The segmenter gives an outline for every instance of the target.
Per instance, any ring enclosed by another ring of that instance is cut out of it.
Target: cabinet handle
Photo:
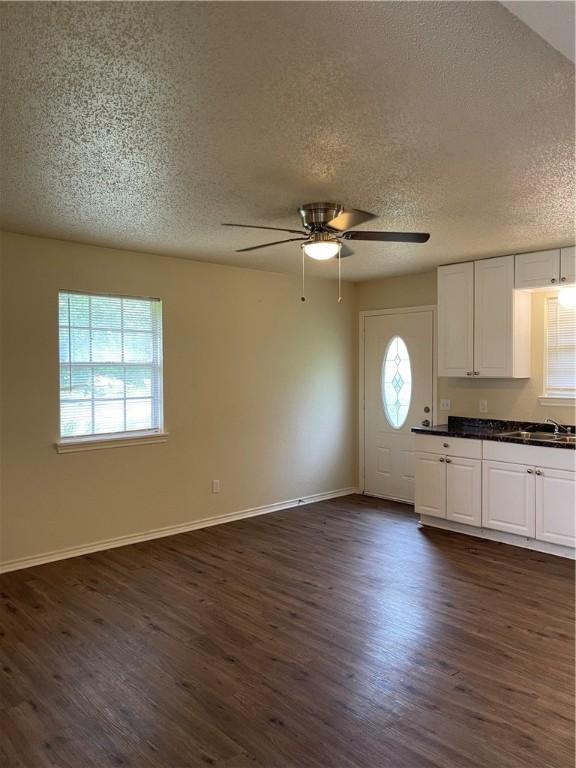
[[[562,277],[561,278],[561,282],[565,282],[567,278],[564,276]]]
[[[539,476],[543,474],[543,472],[541,470],[537,469],[535,471],[535,475]]]
[[[477,376],[481,375],[480,374],[480,372],[478,371],[474,371],[474,375]]]
[[[527,473],[530,474],[534,473],[533,472],[533,470],[531,469],[527,469]]]
[[[473,371],[467,371],[466,374],[467,376],[471,376],[473,375],[472,372]]]
[[[444,448],[448,448],[449,446],[449,444],[444,442],[443,445]]]
[[[556,278],[552,278],[550,282],[554,284],[555,283],[557,282]]]
[[[446,458],[446,463],[452,463],[452,460],[450,458]]]
[[[445,461],[445,458],[444,457],[440,457],[439,461],[442,463],[446,462]]]

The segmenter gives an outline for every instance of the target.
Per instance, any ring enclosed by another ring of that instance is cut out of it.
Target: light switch
[[[219,493],[220,491],[220,480],[212,480],[212,493]]]
[[[450,399],[441,399],[440,402],[440,411],[449,411],[451,408],[451,403]]]
[[[479,400],[479,412],[482,413],[487,413],[488,411],[488,401],[486,400]]]

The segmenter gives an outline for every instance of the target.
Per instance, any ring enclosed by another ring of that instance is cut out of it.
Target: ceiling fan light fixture
[[[304,253],[311,258],[320,261],[331,259],[338,255],[340,245],[338,241],[333,239],[317,239],[303,244]]]

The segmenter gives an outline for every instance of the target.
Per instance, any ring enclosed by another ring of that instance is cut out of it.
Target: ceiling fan
[[[280,244],[301,241],[304,254],[316,260],[327,260],[332,258],[350,256],[354,252],[344,243],[357,240],[387,242],[426,243],[431,235],[427,233],[393,232],[385,231],[356,231],[351,228],[378,217],[371,213],[354,209],[346,209],[339,203],[305,203],[298,210],[302,222],[303,230],[289,229],[255,225],[226,223],[222,225],[227,226],[278,231],[300,236],[240,249],[235,252],[247,252]]]

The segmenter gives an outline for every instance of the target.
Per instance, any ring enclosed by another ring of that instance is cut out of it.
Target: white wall
[[[310,280],[308,303],[300,303],[298,281],[294,276],[203,264],[192,261],[4,233],[0,240],[2,264],[2,470],[2,560],[8,561],[309,495],[351,487],[356,485],[356,311],[353,285],[344,285],[344,304],[337,304],[337,284],[328,280]],[[53,446],[58,436],[58,379],[57,292],[61,289],[157,296],[163,300],[164,330],[166,443],[59,455]],[[211,479],[221,479],[222,493],[211,494]]]

